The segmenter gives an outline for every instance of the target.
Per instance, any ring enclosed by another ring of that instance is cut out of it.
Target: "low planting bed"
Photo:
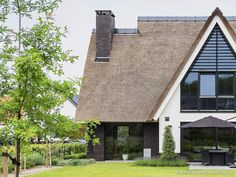
[[[148,159],[138,160],[134,162],[135,165],[140,166],[144,166],[161,167],[166,167],[164,166],[173,167],[181,167],[188,166],[187,161],[183,159],[169,160],[165,160],[157,158],[155,159]]]
[[[90,164],[94,164],[96,161],[93,159],[70,159],[66,160],[63,160],[58,162],[57,165],[58,166],[85,166]]]

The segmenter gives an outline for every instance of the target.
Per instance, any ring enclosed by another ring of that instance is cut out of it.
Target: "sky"
[[[90,38],[92,30],[95,26],[95,16],[96,18],[95,10],[105,9],[106,10],[112,10],[116,17],[115,18],[116,28],[133,28],[137,27],[137,17],[140,16],[209,16],[217,6],[220,8],[225,16],[236,16],[236,0],[63,0],[55,14],[56,23],[61,26],[67,25],[69,33],[67,38],[63,40],[63,48],[73,50],[73,54],[79,56],[79,60],[72,64],[64,64],[65,78],[82,77]]]
[[[116,17],[115,18],[116,28],[133,28],[137,27],[137,17],[140,16],[209,16],[217,6],[220,8],[225,16],[236,16],[236,0],[63,0],[59,8],[55,13],[55,20],[58,25],[67,25],[69,32],[68,38],[63,41],[63,45],[65,49],[69,49],[73,50],[73,54],[79,56],[79,60],[73,64],[65,64],[64,67],[65,73],[65,77],[82,77],[90,38],[92,30],[92,28],[95,28],[95,10],[104,9],[108,10],[112,10]]]

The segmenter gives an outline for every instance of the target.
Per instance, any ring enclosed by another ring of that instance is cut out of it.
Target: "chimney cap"
[[[96,14],[100,16],[101,15],[111,15],[112,17],[116,17],[115,16],[111,10],[95,10]]]

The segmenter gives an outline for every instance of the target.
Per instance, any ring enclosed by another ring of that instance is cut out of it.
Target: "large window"
[[[200,74],[200,110],[216,110],[216,89],[215,74]]]
[[[128,151],[128,159],[130,160],[134,160],[132,159],[143,157],[143,125],[138,123],[132,124],[115,124],[109,123],[111,124],[105,124],[105,159],[108,160],[122,160],[122,155],[124,152],[124,150]]]
[[[215,81],[215,74],[200,74],[200,96],[205,97],[205,96],[208,97],[214,97],[216,96]]]
[[[181,83],[181,110],[184,111],[236,111],[235,100],[236,89],[235,85],[236,81],[236,55],[223,33],[218,24],[216,24],[194,61],[185,77],[184,78]]]
[[[181,129],[181,152],[182,154],[187,156],[189,160],[196,161],[201,161],[202,158],[201,151],[205,149],[214,149],[215,147],[215,128],[192,128],[188,129]],[[218,142],[219,147],[226,149],[235,149],[236,145],[236,138],[235,140],[236,134],[236,130],[231,128],[218,128]],[[186,123],[181,123],[182,126]]]
[[[182,81],[181,88],[181,110],[184,111],[235,111],[235,102],[234,83],[235,77],[233,73],[214,73],[190,72],[186,78]]]
[[[234,95],[233,90],[234,87],[233,86],[234,75],[232,73],[228,73],[224,74],[226,73],[222,74],[224,73],[218,75],[218,95],[221,96],[232,96]]]
[[[186,78],[182,85],[182,94],[181,101],[182,109],[187,110],[194,110],[198,108],[198,73],[190,72]]]
[[[217,108],[219,110],[234,110],[234,90],[234,74],[230,73],[223,73],[218,75],[218,91]]]

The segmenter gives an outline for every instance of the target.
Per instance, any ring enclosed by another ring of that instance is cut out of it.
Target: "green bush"
[[[78,154],[64,155],[64,160],[73,159],[82,159],[86,158],[86,153],[80,153]]]
[[[139,160],[134,162],[135,165],[140,166],[145,166],[160,167],[168,166],[171,167],[179,167],[186,166],[188,165],[186,160],[181,159],[177,159],[170,161],[171,160],[155,159],[151,159],[145,160],[146,159],[142,160]]]
[[[52,166],[57,166],[59,161],[63,160],[59,158],[53,158],[52,161]]]
[[[45,161],[44,156],[43,156],[39,153],[35,153],[28,155],[26,158],[26,168],[29,168],[34,167],[40,165],[44,165]]]
[[[71,159],[67,160],[63,160],[58,162],[57,165],[60,166],[84,166],[95,163],[96,161],[93,159],[76,159],[78,160],[74,159]]]
[[[163,152],[161,154],[161,159],[163,160],[167,160],[171,161],[176,160],[177,154],[173,151],[175,151],[175,144],[171,130],[171,127],[170,126],[166,126],[165,129],[163,139],[163,143],[162,150]]]
[[[87,148],[86,144],[74,143],[70,143],[62,144],[64,143],[61,143],[57,144],[50,144],[51,148],[52,158],[64,158],[65,155],[69,155],[76,154],[85,153],[87,152]],[[45,144],[34,144],[36,145],[31,145],[31,148],[32,152],[36,152],[41,154],[41,155],[45,156],[46,146]]]

